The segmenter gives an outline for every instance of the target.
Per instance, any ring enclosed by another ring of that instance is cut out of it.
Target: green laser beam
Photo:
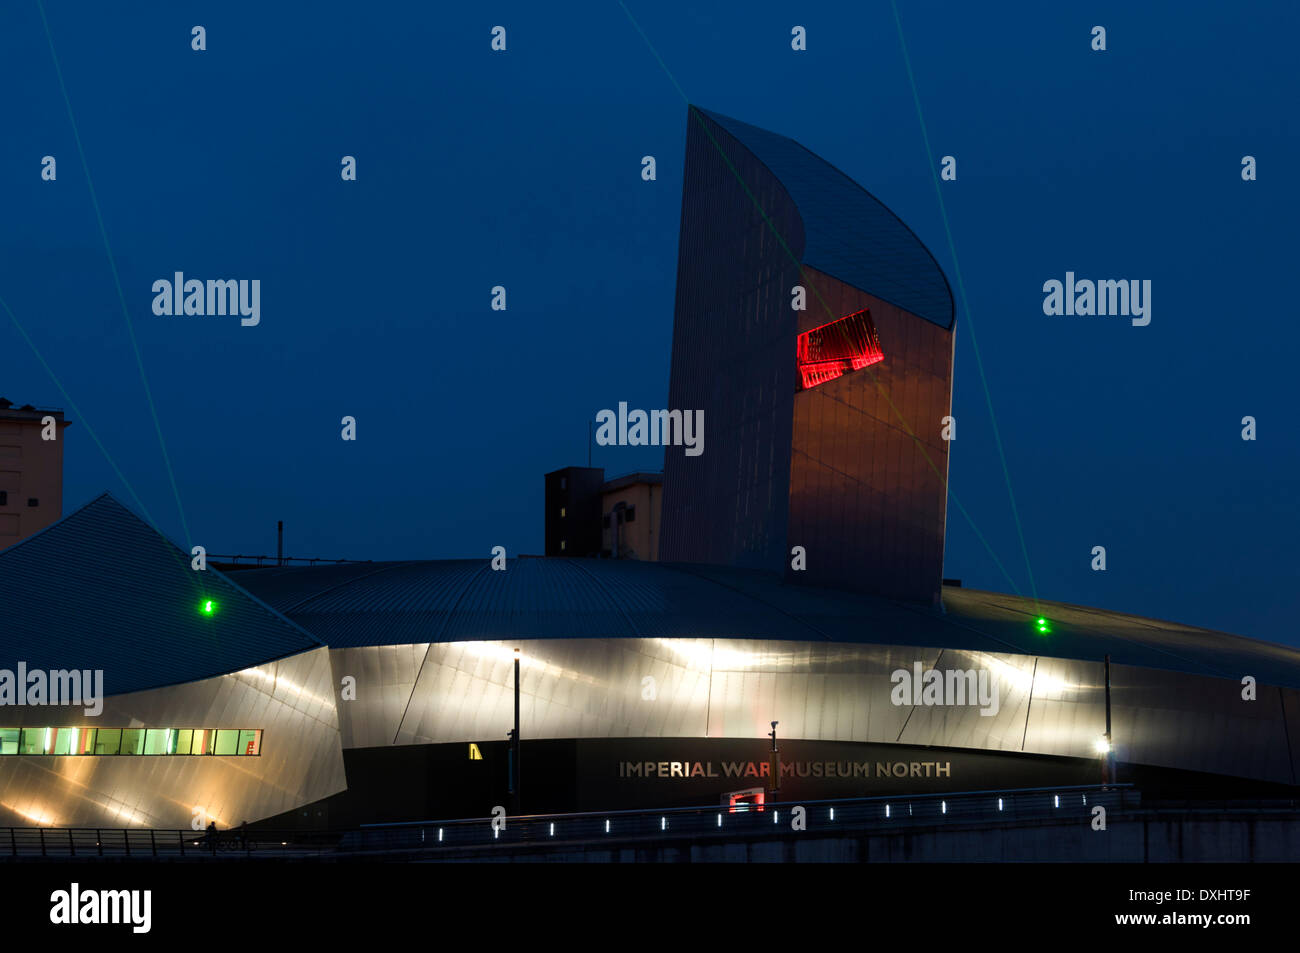
[[[130,317],[118,270],[108,237],[102,214],[57,54],[55,48],[42,0],[36,0],[41,17],[56,74],[72,130],[103,243],[106,251],[116,290],[155,428],[167,474],[176,503],[186,541],[186,548],[192,548],[193,543],[163,435],[153,396],[144,368],[141,354]]]
[[[4,298],[0,296],[0,306],[9,316],[13,324],[59,392],[66,406],[71,409],[78,421],[88,434],[128,493],[145,520],[161,538],[177,559],[184,574],[197,584],[184,561],[184,556],[173,547],[115,461],[82,411],[48,363],[35,343]]]
[[[1031,591],[1037,610],[1038,604],[1036,584],[1013,490],[1007,463],[977,340],[973,318],[958,259],[953,236],[932,151],[903,31],[895,0],[890,0],[908,78],[921,130],[928,163],[931,171],[954,271],[979,374],[991,420],[995,443],[1003,471],[1014,520],[1029,578]]]
[[[699,121],[702,129],[757,210],[781,247],[800,270],[801,275],[806,273],[804,266],[793,253],[786,241],[708,127],[701,112],[691,105],[690,101],[656,49],[622,0],[619,5],[695,118]],[[951,498],[1016,594],[1020,595],[1019,587],[1000,561],[966,509],[951,490],[947,475],[940,470],[929,454],[924,442],[920,440],[892,399],[887,389],[880,382],[872,366],[863,369],[908,436],[912,439],[931,469],[941,482],[947,495]],[[809,282],[815,296],[829,317],[834,319],[835,315],[815,282]]]

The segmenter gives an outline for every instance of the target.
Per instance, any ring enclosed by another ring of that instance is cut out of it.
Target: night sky
[[[625,2],[666,70],[618,2],[549,5],[175,3],[79,4],[47,0],[46,15],[178,490],[178,508],[36,0],[0,7],[0,290],[78,411],[0,309],[0,396],[67,409],[64,513],[106,490],[153,518],[178,544],[190,537],[213,553],[273,553],[278,518],[291,556],[402,559],[541,552],[543,472],[587,461],[587,422],[603,407],[663,408],[667,395],[687,101],[794,138],[865,186],[911,226],[943,266],[959,302],[951,489],[976,527],[950,501],[945,574],[971,586],[1011,592],[976,528],[1022,592],[1298,644],[1295,357],[1300,338],[1294,286],[1297,136],[1294,4],[1194,2],[982,5],[900,0],[898,9],[933,158],[955,155],[959,179],[942,184],[951,249],[890,4]],[[155,317],[151,284],[178,271],[189,277],[261,279],[261,325],[243,328],[236,317]],[[1118,317],[1044,316],[1042,284],[1066,275],[1153,281],[1152,324],[1141,329]],[[663,467],[659,448],[595,448],[593,462],[611,474]],[[971,339],[975,331],[1035,583],[1031,586]],[[506,26],[508,52],[491,52],[491,27]],[[1107,547],[1108,571],[1090,571],[1092,546]],[[507,287],[508,311],[489,309],[492,286]],[[642,182],[640,158],[657,157],[658,181]],[[1258,158],[1258,182],[1241,180],[1242,156]],[[340,440],[342,416],[357,417],[358,441]],[[790,50],[793,25],[807,27],[808,51]],[[357,182],[340,180],[342,156],[357,157]],[[1240,439],[1242,416],[1258,418],[1258,441]],[[1090,29],[1106,26],[1108,51],[1092,52]],[[57,181],[41,181],[41,157],[56,156]],[[89,436],[92,428],[126,479],[129,491]],[[191,50],[193,25],[207,28],[207,51]]]

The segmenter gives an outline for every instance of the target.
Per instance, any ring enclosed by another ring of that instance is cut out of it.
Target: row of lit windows
[[[33,728],[0,728],[0,755],[208,755],[227,756],[260,754],[262,735],[261,729],[137,729],[72,727],[68,728],[37,727]]]

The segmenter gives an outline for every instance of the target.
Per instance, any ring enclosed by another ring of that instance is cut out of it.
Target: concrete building
[[[62,514],[63,433],[69,423],[60,409],[37,408],[29,404],[16,408],[10,400],[0,398],[0,549],[25,539],[59,519]]]
[[[654,561],[658,559],[663,478],[661,473],[636,472],[605,481],[603,468],[568,467],[545,475],[545,555],[550,556],[587,556]]]

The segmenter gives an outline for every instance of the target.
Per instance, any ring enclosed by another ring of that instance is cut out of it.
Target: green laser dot
[[[211,616],[215,611],[215,602],[210,599],[203,601],[201,608],[203,614]]]

